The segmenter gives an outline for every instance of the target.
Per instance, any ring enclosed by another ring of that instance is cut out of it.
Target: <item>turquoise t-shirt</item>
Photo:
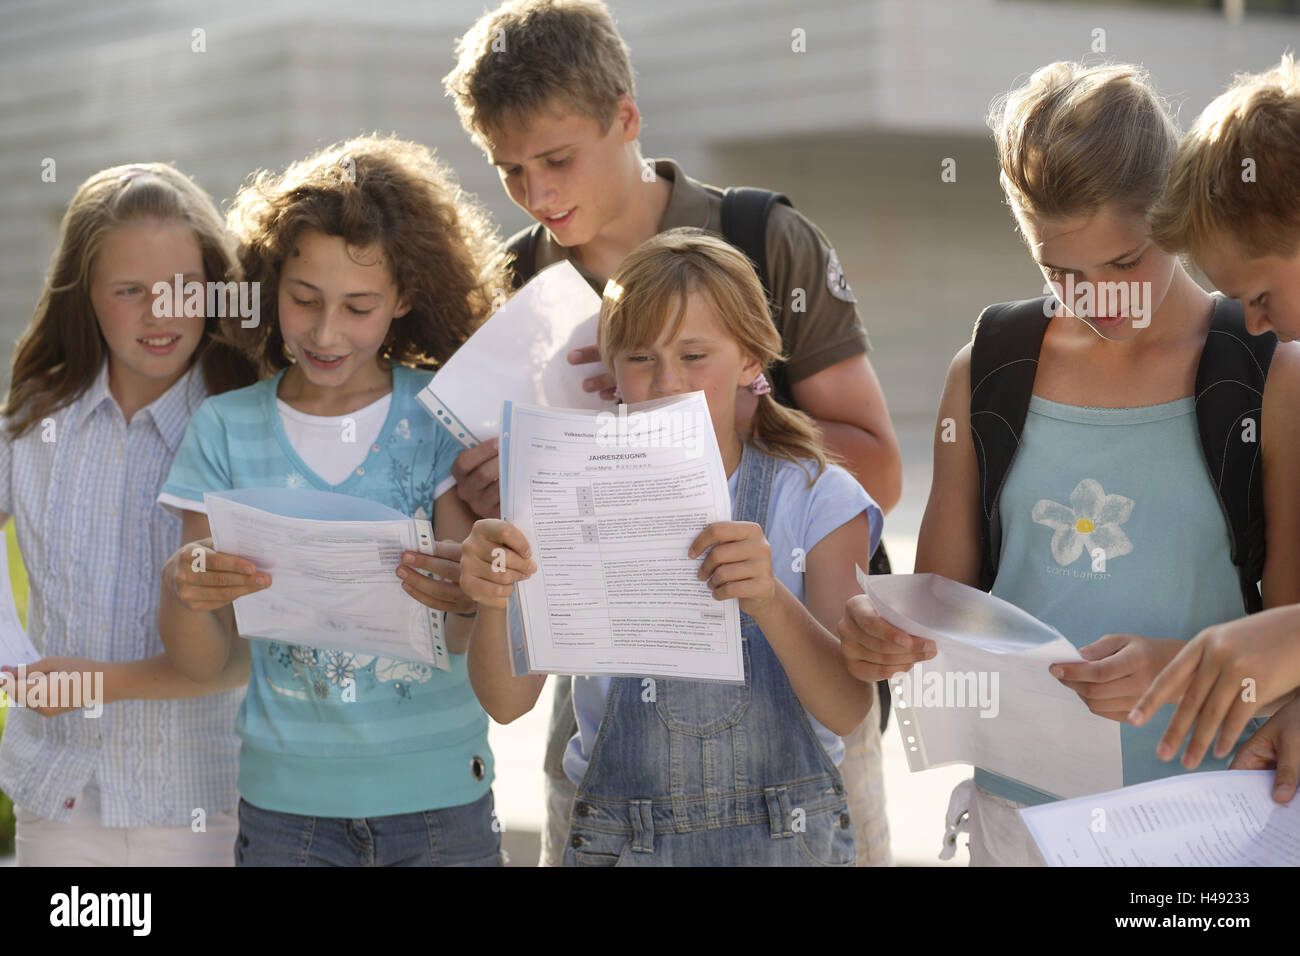
[[[1243,616],[1244,609],[1236,571],[1231,561],[1228,527],[1203,458],[1192,397],[1153,406],[1112,409],[1065,405],[1032,396],[1020,446],[999,499],[1003,546],[992,592],[1060,630],[1077,648],[1090,644],[1109,632],[1188,641],[1207,626]],[[1175,710],[1167,704],[1142,727],[1120,725],[1125,786],[1186,772],[1177,756],[1166,764],[1154,752]],[[978,768],[974,780],[981,789],[1030,806],[1055,799],[1049,795]],[[1231,758],[1217,759],[1207,754],[1197,770],[1225,770]],[[1253,733],[1258,721],[1251,722],[1241,740]]]
[[[251,677],[236,729],[241,739],[238,790],[250,804],[270,811],[337,818],[365,818],[458,806],[474,802],[486,793],[493,779],[493,762],[487,739],[488,720],[471,689],[464,655],[452,655],[450,672],[419,663],[311,647],[311,633],[303,633],[301,645],[251,640]],[[412,516],[420,509],[432,517],[435,496],[450,487],[450,465],[462,448],[415,400],[433,373],[395,365],[389,414],[365,461],[338,485],[327,485],[295,452],[283,428],[275,399],[283,371],[271,379],[206,400],[193,416],[162,493],[201,504],[203,492],[256,487],[308,488],[368,498]]]

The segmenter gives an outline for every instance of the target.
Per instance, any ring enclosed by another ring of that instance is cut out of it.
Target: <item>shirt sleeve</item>
[[[808,378],[839,362],[870,351],[870,341],[856,307],[856,300],[832,247],[818,227],[794,209],[779,202],[772,207],[766,239],[769,280],[776,307],[774,314],[786,357],[786,372],[790,384]]]
[[[12,488],[13,452],[13,439],[9,437],[8,427],[9,423],[8,418],[0,415],[0,511],[5,515],[12,515],[14,511]]]
[[[233,489],[226,428],[212,399],[207,399],[192,417],[167,479],[159,496],[159,504],[173,513],[178,513],[176,501],[201,504],[205,492],[224,491]],[[207,513],[202,507],[195,507],[201,513]]]
[[[870,533],[868,555],[873,555],[879,544],[883,529],[883,512],[855,478],[841,467],[830,464],[811,489],[805,519],[804,550],[807,554],[825,537],[864,511],[867,515]]]

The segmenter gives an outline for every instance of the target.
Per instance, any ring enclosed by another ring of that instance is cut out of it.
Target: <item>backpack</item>
[[[722,197],[721,220],[722,238],[745,254],[753,265],[766,295],[772,299],[766,252],[767,222],[773,206],[778,203],[793,206],[788,197],[772,191],[749,187],[731,187],[724,190],[705,185],[705,190]],[[516,233],[507,242],[508,253],[512,253],[513,289],[517,290],[536,273],[535,258],[536,245],[545,227],[539,222]],[[787,407],[793,407],[793,399],[784,365],[771,370],[773,397]],[[891,708],[891,695],[887,681],[878,681],[877,685],[881,706],[880,727],[882,734],[886,729]],[[871,559],[870,574],[891,574],[889,559],[882,540]]]
[[[1255,337],[1247,333],[1240,301],[1217,295],[1211,325],[1198,365],[1195,388],[1195,405],[1199,438],[1213,486],[1229,529],[1232,561],[1237,570],[1245,611],[1251,614],[1263,609],[1259,586],[1265,555],[1265,536],[1259,426],[1265,382],[1277,340],[1273,333]],[[1023,433],[1043,338],[1056,303],[1047,296],[988,306],[976,321],[971,357],[971,425],[979,473],[981,541],[980,587],[990,591],[995,579],[1001,546],[1000,495]],[[1254,441],[1242,440],[1245,420],[1254,419]]]

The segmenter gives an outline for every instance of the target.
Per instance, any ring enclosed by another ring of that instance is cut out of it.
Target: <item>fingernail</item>
[[[900,646],[906,647],[910,645],[910,638],[906,635],[902,634],[898,634],[893,637],[894,642]]]
[[[1136,726],[1140,725],[1141,721],[1141,712],[1136,706],[1128,713],[1127,721]]]
[[[1054,665],[1049,668],[1050,673],[1057,678],[1062,678],[1063,670],[1060,666]]]
[[[408,576],[409,572],[407,568],[403,567],[399,567],[396,572],[399,577],[404,579]]]
[[[567,358],[570,362],[574,362],[581,357],[581,353],[577,350],[573,350],[568,353]]]
[[[530,561],[528,567],[528,571],[530,574],[535,573],[538,569],[538,565],[536,561]]]
[[[1168,761],[1172,756],[1171,748],[1167,745],[1162,743],[1157,746],[1156,754],[1158,758],[1163,761]]]

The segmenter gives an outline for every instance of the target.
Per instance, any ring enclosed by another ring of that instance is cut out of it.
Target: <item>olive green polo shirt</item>
[[[869,352],[870,342],[856,307],[856,301],[829,242],[817,226],[789,205],[774,203],[768,221],[766,240],[770,293],[776,306],[773,318],[781,338],[786,382],[793,384],[846,359]],[[670,198],[658,226],[659,233],[677,227],[697,227],[721,236],[722,191],[687,177],[672,159],[653,160],[656,175],[671,182]],[[599,295],[606,285],[571,258],[571,250],[554,241],[549,231],[543,231],[535,246],[534,272],[567,258]],[[786,404],[793,404],[787,396],[779,396]]]

